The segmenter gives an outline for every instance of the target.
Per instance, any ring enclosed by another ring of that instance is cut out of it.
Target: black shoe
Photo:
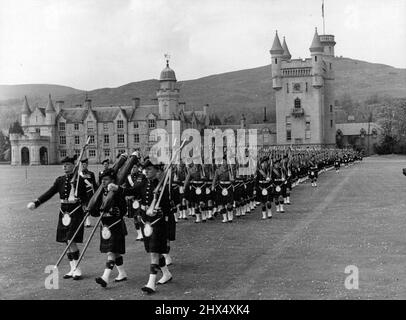
[[[82,276],[75,276],[74,275],[73,280],[78,281],[78,280],[82,280]]]
[[[172,282],[173,277],[170,278],[166,281],[161,283],[161,281],[160,283],[158,280],[157,285],[162,285],[170,282],[171,280]]]
[[[65,274],[63,277],[63,279],[70,279],[74,277],[71,275]]]
[[[148,293],[146,294],[151,294],[155,293],[155,290],[149,287],[145,286],[141,288],[142,291]]]
[[[96,283],[97,283],[102,287],[104,288],[107,287],[107,283],[100,277],[96,278],[95,279]]]
[[[127,281],[127,277],[125,277],[121,279],[116,279],[113,281],[118,283],[119,282]]]

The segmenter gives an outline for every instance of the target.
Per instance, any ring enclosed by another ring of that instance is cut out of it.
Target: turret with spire
[[[24,100],[22,108],[22,126],[26,126],[29,125],[29,120],[31,113],[31,112],[28,101],[26,96],[24,96]]]
[[[284,51],[282,58],[282,60],[290,60],[292,56],[291,55],[287,45],[285,37],[283,37],[283,42],[282,47]]]
[[[159,107],[159,111],[161,119],[167,120],[171,118],[173,114],[179,114],[179,108],[178,104],[179,96],[179,91],[176,86],[177,79],[174,70],[171,69],[169,65],[169,55],[165,53],[166,67],[160,72],[160,88],[157,92],[158,103]]]
[[[45,111],[46,115],[46,117],[45,121],[46,125],[53,125],[55,124],[56,112],[51,98],[51,94],[49,94],[48,101]]]
[[[280,41],[277,30],[276,32],[273,44],[271,49],[270,52],[272,60],[272,77],[273,89],[278,90],[282,88],[281,79],[281,63],[283,58],[284,50],[280,42]]]
[[[312,84],[313,86],[318,88],[323,86],[322,67],[322,59],[324,50],[323,46],[320,41],[319,34],[318,36],[317,28],[315,28],[315,32],[311,45],[309,49],[311,53],[312,61]]]

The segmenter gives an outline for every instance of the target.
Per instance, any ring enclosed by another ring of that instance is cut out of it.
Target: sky
[[[116,87],[131,82],[157,78],[165,65],[164,53],[170,53],[170,66],[175,70],[178,80],[189,80],[215,74],[263,66],[271,63],[269,52],[277,29],[280,37],[286,36],[287,43],[293,58],[304,58],[310,56],[309,48],[316,28],[322,34],[321,0],[114,0],[0,0],[0,84],[44,83],[65,85],[84,90],[106,87]],[[406,68],[406,0],[325,0],[325,14],[326,34],[333,34],[336,38],[336,55],[402,68]]]

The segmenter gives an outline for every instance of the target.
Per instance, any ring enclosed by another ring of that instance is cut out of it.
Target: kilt
[[[237,205],[243,201],[245,200],[245,196],[246,190],[245,192],[244,182],[241,180],[236,180],[234,184],[234,188],[233,197],[234,200]]]
[[[56,237],[56,241],[59,242],[65,243],[72,239],[73,236],[83,219],[85,214],[80,203],[68,204],[62,203],[61,208],[59,212],[59,217],[58,221]],[[84,227],[84,223],[82,225],[74,240],[75,243],[83,243]],[[71,219],[70,225],[66,226],[63,225],[62,220],[63,215],[61,211],[66,213],[74,212],[70,215]]]
[[[169,216],[167,222],[164,215],[160,220],[152,225],[153,233],[147,238],[144,232],[144,224],[141,229],[144,241],[144,246],[147,253],[155,253],[164,254],[169,253],[169,233],[170,227],[168,227],[169,223]],[[152,223],[158,218],[154,217],[150,217],[146,215],[145,211],[142,211],[141,216],[144,222],[148,222]]]
[[[175,209],[173,208],[172,212],[168,215],[167,227],[168,231],[168,237],[169,241],[175,241],[176,239],[176,222],[174,214]]]
[[[284,181],[274,181],[275,186],[274,187],[274,197],[275,201],[283,201],[283,198],[286,197],[286,185]],[[281,187],[280,188],[280,191],[277,191],[277,186]]]
[[[263,203],[263,204],[273,200],[273,188],[272,184],[268,181],[262,181],[264,182],[259,181],[256,192],[256,201]],[[266,195],[262,195],[264,194],[262,193],[265,188],[268,191]]]
[[[340,162],[339,161],[335,161],[334,165],[336,169],[340,168]]]
[[[102,224],[100,227],[100,252],[103,253],[113,252],[111,253],[125,254],[125,236],[128,235],[126,225],[123,219],[119,218],[121,221],[116,224],[110,228],[111,236],[109,239],[103,239],[102,234],[102,226],[109,226],[116,222],[119,219],[116,217],[106,217],[102,219]]]
[[[191,195],[190,194],[191,202],[197,205],[199,205],[202,201],[204,204],[205,200],[205,183],[203,182],[192,182],[190,187],[190,191]],[[198,193],[196,192],[200,187],[201,192],[200,194],[196,194]]]
[[[221,180],[216,188],[217,202],[218,200],[217,204],[224,206],[226,206],[228,204],[232,205],[234,197],[233,196],[233,192],[232,183],[230,182],[221,182]],[[227,195],[223,195],[222,193],[224,188],[228,189],[227,190]]]
[[[309,178],[312,179],[317,179],[318,177],[318,170],[316,169],[310,169],[309,172]],[[313,172],[313,176],[312,174]]]
[[[172,185],[172,189],[171,192],[172,192],[171,196],[172,200],[176,206],[180,204],[181,204],[180,189],[181,184],[175,183]]]

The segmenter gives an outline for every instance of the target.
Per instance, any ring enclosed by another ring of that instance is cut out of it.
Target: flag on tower
[[[322,16],[324,19],[324,0],[322,2]]]

